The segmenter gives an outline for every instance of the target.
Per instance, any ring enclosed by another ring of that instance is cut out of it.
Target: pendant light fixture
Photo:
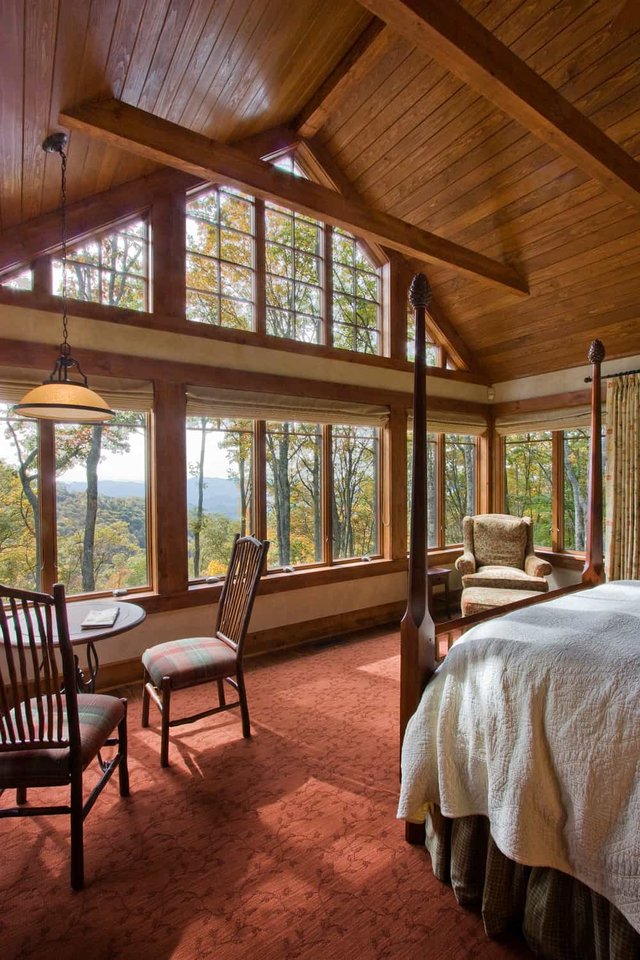
[[[63,339],[58,357],[49,378],[41,385],[31,389],[13,409],[16,414],[29,419],[77,423],[101,423],[112,419],[116,414],[99,395],[88,387],[87,378],[81,369],[77,360],[72,357],[68,337],[67,294],[66,193],[66,155],[65,150],[68,140],[67,135],[61,132],[52,134],[43,142],[42,147],[45,152],[59,154],[61,162],[61,195],[62,313]]]

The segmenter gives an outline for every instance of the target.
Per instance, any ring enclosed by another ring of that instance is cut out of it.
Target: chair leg
[[[82,777],[81,773],[72,775],[71,789],[71,887],[75,890],[81,890],[84,886],[84,862],[83,839],[83,810]]]
[[[220,707],[224,707],[226,704],[225,692],[224,687],[224,682],[222,678],[217,680],[219,703]]]
[[[16,801],[17,805],[23,805],[27,803],[27,787],[18,787],[16,790]]]
[[[250,720],[247,699],[243,673],[239,666],[237,673],[237,681],[242,721],[242,726],[243,736],[248,739],[251,735]]]
[[[169,677],[163,677],[161,685],[162,713],[161,722],[161,767],[169,767],[169,761],[168,757],[169,751],[169,734],[170,712],[171,688],[171,682]]]
[[[125,708],[125,713],[123,718],[118,725],[118,751],[120,755],[120,762],[118,766],[119,786],[120,797],[126,797],[130,796],[128,765],[127,717],[127,702],[124,698],[122,701]]]
[[[151,680],[145,668],[143,682],[142,714],[141,717],[141,725],[143,728],[147,728],[149,724],[149,710],[150,696],[147,687],[147,683]]]

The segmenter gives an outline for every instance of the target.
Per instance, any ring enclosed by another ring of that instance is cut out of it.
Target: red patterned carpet
[[[120,801],[115,781],[109,784],[85,823],[86,890],[73,894],[68,883],[68,825],[64,817],[0,822],[3,855],[0,870],[0,958],[50,958],[57,960],[147,960],[211,958],[218,960],[455,960],[530,957],[524,946],[486,941],[479,917],[458,907],[450,890],[432,877],[426,852],[403,843],[403,825],[394,819],[397,788],[398,635],[378,633],[257,664],[247,674],[254,737],[243,741],[236,710],[173,731],[170,770],[160,769],[157,711],[148,730],[139,728],[140,701],[130,702],[131,798]],[[206,687],[185,694],[185,700],[202,702]]]

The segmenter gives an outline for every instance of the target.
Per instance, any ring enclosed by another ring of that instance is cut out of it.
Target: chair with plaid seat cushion
[[[0,627],[6,668],[0,668],[0,793],[7,789],[16,789],[16,807],[0,808],[0,817],[69,814],[71,828],[71,886],[77,890],[84,886],[83,822],[98,796],[117,768],[119,773],[120,796],[128,796],[126,701],[112,696],[76,693],[76,668],[68,629],[64,587],[60,584],[54,586],[52,595],[14,589],[0,585]],[[27,805],[27,789],[69,786],[70,804],[32,807]],[[97,756],[101,767],[101,778],[83,803],[83,771]],[[99,752],[108,745],[117,746],[116,754],[105,763]],[[117,727],[117,737],[111,737]]]
[[[238,706],[241,710],[243,736],[250,737],[250,722],[243,671],[243,650],[257,588],[265,563],[270,541],[261,541],[251,536],[241,537],[236,533],[230,561],[218,606],[216,626],[213,636],[188,638],[159,644],[146,650],[142,658],[144,673],[142,726],[147,728],[149,720],[149,706],[151,698],[161,711],[161,745],[160,760],[163,767],[168,766],[169,740],[169,729]],[[173,692],[213,681],[217,682],[218,706],[183,718],[170,720],[171,697]],[[237,691],[238,699],[227,704],[224,686],[225,681]]]

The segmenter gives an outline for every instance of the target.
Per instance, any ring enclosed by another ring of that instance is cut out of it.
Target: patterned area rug
[[[524,945],[488,942],[479,917],[458,907],[450,890],[434,879],[425,850],[406,845],[395,811],[398,789],[398,635],[380,632],[295,654],[276,655],[249,668],[247,680],[253,739],[243,740],[237,710],[173,730],[169,770],[160,769],[157,710],[147,731],[140,728],[140,701],[130,699],[130,799],[120,800],[114,778],[85,822],[86,890],[74,894],[68,885],[69,846],[67,817],[46,817],[1,822],[2,864],[0,871],[0,956],[5,960],[48,957],[63,960],[123,960],[215,958],[219,960],[428,960],[482,960],[530,957]],[[175,697],[173,709],[197,710],[215,692],[205,687]],[[52,803],[53,790],[31,794]]]

